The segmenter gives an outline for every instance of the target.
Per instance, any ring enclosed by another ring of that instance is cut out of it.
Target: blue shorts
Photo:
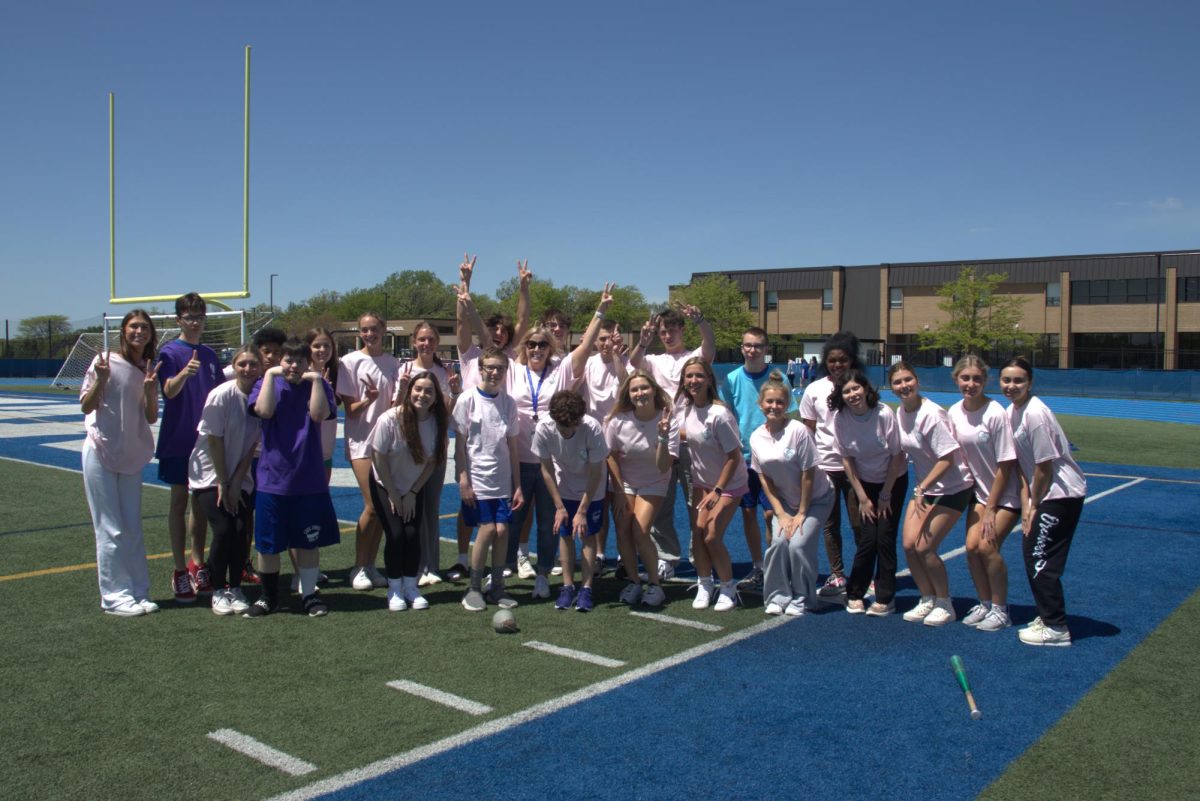
[[[476,499],[476,505],[472,507],[463,503],[460,510],[465,525],[472,528],[485,524],[508,524],[512,517],[510,501],[507,497],[497,499]]]
[[[262,554],[279,554],[290,548],[306,550],[338,544],[340,540],[340,529],[329,492],[298,496],[285,496],[258,491],[255,502],[255,549]]]
[[[158,479],[167,484],[175,486],[188,484],[188,468],[189,456],[159,458],[158,469]]]
[[[598,500],[590,502],[586,512],[587,528],[587,536],[598,534],[601,526],[603,506],[603,501]],[[579,508],[580,501],[563,499],[563,504],[568,516],[568,523],[559,528],[558,535],[564,539],[569,539],[573,538],[571,519],[572,521]]]
[[[746,494],[741,497],[740,508],[745,509],[752,509],[759,506],[767,511],[771,510],[770,502],[762,488],[761,480],[757,472],[747,465],[748,488]]]

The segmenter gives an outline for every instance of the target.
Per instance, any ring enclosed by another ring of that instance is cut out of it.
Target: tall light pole
[[[271,273],[269,277],[269,302],[271,313],[275,314],[275,307],[273,297],[274,280],[280,274]]]
[[[387,292],[381,290],[384,300],[383,312],[385,328],[387,327],[388,319],[388,305],[389,297]]]

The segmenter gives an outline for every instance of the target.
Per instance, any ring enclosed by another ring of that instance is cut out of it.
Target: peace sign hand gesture
[[[459,268],[461,284],[464,292],[469,289],[471,279],[473,274],[473,270],[476,262],[476,256],[470,256],[466,253],[464,253],[463,261]]]
[[[649,346],[655,333],[657,326],[657,315],[650,317],[642,326],[639,341],[640,346],[644,349]]]
[[[151,389],[157,389],[157,381],[158,371],[162,365],[162,361],[156,362],[152,368],[148,359],[146,365],[146,370],[144,380],[144,388],[148,391]]]
[[[615,288],[615,283],[606,283],[602,292],[598,305],[598,311],[604,313],[612,305],[614,298],[612,292]]]
[[[523,261],[518,259],[517,263],[519,279],[521,288],[527,289],[533,278],[533,274],[528,268],[528,259]]]
[[[663,409],[663,413],[658,422],[657,427],[659,437],[664,439],[669,438],[672,409],[669,407]]]
[[[699,308],[693,305],[676,301],[675,306],[683,315],[696,324],[701,320],[703,316]]]
[[[362,396],[362,400],[369,404],[373,403],[379,397],[379,390],[373,379],[369,378],[362,379],[362,385],[363,391]]]
[[[111,375],[111,367],[109,361],[109,352],[106,350],[99,353],[93,368],[96,374],[98,383],[105,383]]]
[[[612,350],[613,353],[619,356],[624,354],[627,350],[627,346],[624,342],[621,336],[619,323],[615,323],[610,339]]]

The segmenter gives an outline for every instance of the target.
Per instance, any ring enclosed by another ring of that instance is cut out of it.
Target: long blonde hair
[[[621,384],[616,401],[606,420],[610,420],[617,415],[635,410],[628,389],[632,381],[637,378],[645,379],[651,386],[653,393],[655,410],[661,411],[672,406],[669,396],[657,383],[651,374],[642,369],[636,369],[629,373]]]

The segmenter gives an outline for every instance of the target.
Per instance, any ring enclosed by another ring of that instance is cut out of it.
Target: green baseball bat
[[[957,655],[952,655],[950,661],[953,670],[956,678],[966,698],[970,712],[971,719],[978,720],[982,718],[982,713],[979,709],[973,696],[961,657]]]

